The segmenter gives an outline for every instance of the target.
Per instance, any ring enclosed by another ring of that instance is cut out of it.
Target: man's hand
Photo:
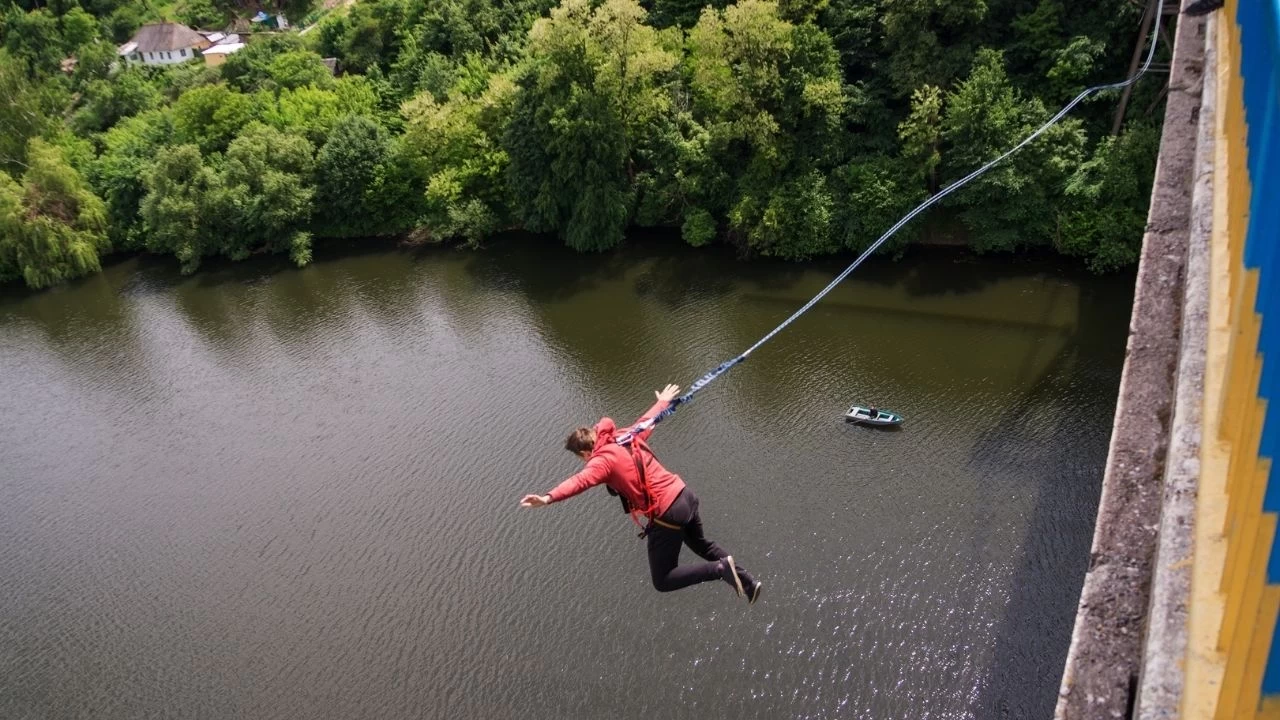
[[[542,507],[550,504],[551,500],[550,495],[544,495],[528,494],[520,502],[521,507],[529,508]]]
[[[655,391],[655,395],[658,401],[665,402],[669,402],[678,396],[680,392],[680,386],[673,384],[669,384],[661,391]]]

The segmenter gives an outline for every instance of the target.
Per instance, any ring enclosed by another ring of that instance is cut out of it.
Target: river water
[[[165,260],[130,259],[67,289],[0,296],[0,718],[912,718],[1048,718],[1052,710],[1088,552],[1123,355],[1132,278],[1095,278],[1040,263],[922,251],[868,265],[790,328],[664,423],[651,440],[657,454],[699,492],[706,531],[766,582],[762,601],[750,608],[719,582],[661,595],[650,587],[643,544],[613,498],[598,489],[548,509],[518,509],[521,494],[544,491],[581,465],[561,447],[567,430],[607,414],[625,423],[644,410],[665,381],[685,384],[747,347],[821,287],[840,266],[737,262],[730,254],[650,242],[607,256],[578,256],[537,240],[510,239],[483,251],[377,249],[321,259],[301,271],[264,259],[179,277]],[[851,402],[874,403],[906,415],[899,432],[845,425],[840,415]]]

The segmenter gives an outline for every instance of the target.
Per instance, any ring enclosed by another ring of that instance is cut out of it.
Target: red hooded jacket
[[[549,492],[551,503],[564,500],[599,484],[605,484],[624,497],[633,509],[651,519],[662,515],[685,487],[683,479],[664,468],[648,448],[646,441],[653,431],[653,426],[637,434],[631,443],[632,449],[642,461],[653,507],[649,507],[637,470],[635,461],[627,448],[615,442],[617,429],[613,419],[604,416],[594,427],[597,437],[589,459],[583,470],[566,479]],[[637,420],[637,424],[656,415],[667,407],[668,402],[659,401]]]

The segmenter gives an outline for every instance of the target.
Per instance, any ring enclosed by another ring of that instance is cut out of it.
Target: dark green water
[[[1044,718],[1051,714],[1088,553],[1131,305],[1131,278],[1100,279],[1040,265],[928,252],[865,267],[815,309],[657,430],[653,448],[699,492],[707,531],[765,580],[765,599],[750,609],[720,582],[665,595],[651,590],[642,542],[602,489],[542,511],[517,509],[522,493],[544,491],[579,466],[560,446],[568,429],[604,414],[629,422],[666,380],[685,384],[748,346],[822,286],[839,267],[736,262],[728,255],[658,244],[612,256],[576,256],[538,242],[507,242],[482,253],[390,250],[322,260],[301,271],[263,260],[183,278],[161,261],[127,261],[68,289],[0,297],[0,718],[12,718],[970,718]],[[907,416],[899,433],[845,425],[840,415],[851,402],[876,403]]]

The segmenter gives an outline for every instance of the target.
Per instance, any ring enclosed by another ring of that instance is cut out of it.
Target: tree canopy
[[[198,61],[159,68],[118,61],[114,46],[159,12],[152,6],[106,0],[10,3],[0,16],[0,278],[42,287],[93,272],[111,249],[171,254],[186,273],[214,255],[238,260],[256,253],[287,253],[298,265],[310,261],[312,237],[407,236],[479,246],[494,233],[517,228],[552,234],[576,250],[601,251],[621,246],[635,227],[671,228],[691,244],[730,243],[743,254],[798,259],[865,248],[914,204],[1015,144],[1083,86],[1123,75],[1138,11],[1126,0],[1106,0],[1078,9],[1054,0],[366,0],[325,13],[313,32],[264,34],[214,68]],[[1158,144],[1159,117],[1135,112],[1118,136],[1110,137],[1110,103],[1093,101],[984,177],[907,227],[885,251],[944,234],[982,252],[1047,247],[1102,273],[1136,263]],[[242,10],[229,0],[177,0],[173,18],[218,28]],[[309,0],[278,4],[296,23],[316,14]],[[1132,107],[1158,106],[1158,86],[1144,82]]]

